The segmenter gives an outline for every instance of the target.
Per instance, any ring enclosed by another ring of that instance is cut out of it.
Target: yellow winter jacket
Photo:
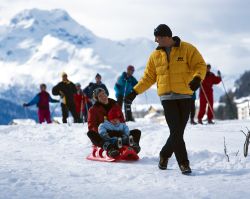
[[[175,93],[192,95],[193,91],[189,87],[189,83],[195,76],[199,76],[203,80],[205,76],[206,72],[206,64],[198,50],[192,45],[186,42],[182,42],[177,36],[176,38],[172,38],[177,41],[175,46],[171,48],[170,56],[168,58],[164,49],[158,48],[151,54],[144,72],[143,76],[140,80],[137,85],[135,85],[134,89],[138,94],[142,93],[149,88],[156,82],[157,84],[157,91],[159,96],[172,92]]]

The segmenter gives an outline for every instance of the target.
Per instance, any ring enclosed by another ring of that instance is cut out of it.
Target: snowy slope
[[[243,157],[242,149],[244,141],[244,135],[239,131],[249,125],[249,121],[225,121],[209,126],[187,126],[185,137],[193,172],[193,176],[184,176],[180,173],[174,157],[170,160],[168,171],[158,170],[158,154],[169,133],[166,124],[153,123],[152,121],[143,119],[133,123],[129,123],[130,128],[138,128],[142,130],[140,161],[133,163],[102,163],[85,160],[91,149],[91,145],[86,135],[87,128],[86,124],[58,125],[34,125],[0,126],[0,164],[0,199],[18,198],[97,198],[181,198],[249,198],[250,168],[250,159]],[[227,162],[224,154],[223,137],[226,138],[227,149],[230,157],[230,162]]]

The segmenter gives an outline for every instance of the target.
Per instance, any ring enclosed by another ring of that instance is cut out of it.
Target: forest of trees
[[[250,71],[247,71],[242,74],[239,79],[235,81],[235,86],[236,88],[234,92],[231,90],[230,90],[222,96],[220,98],[219,102],[222,103],[215,112],[216,118],[219,119],[237,119],[237,110],[236,105],[234,101],[234,99],[238,99],[242,97],[245,97],[250,96]]]

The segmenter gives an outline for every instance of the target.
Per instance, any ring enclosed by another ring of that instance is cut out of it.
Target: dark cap
[[[172,37],[172,32],[170,28],[165,24],[161,24],[157,26],[154,30],[154,36],[163,36]]]
[[[100,77],[101,79],[101,76],[98,72],[95,77]]]
[[[134,66],[130,65],[127,67],[127,70],[135,71],[135,70]]]

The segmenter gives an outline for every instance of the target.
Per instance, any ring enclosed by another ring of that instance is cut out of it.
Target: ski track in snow
[[[248,121],[219,121],[214,125],[200,125],[192,126],[188,124],[185,135],[185,139],[193,172],[192,176],[184,176],[180,172],[174,156],[170,160],[168,170],[164,171],[158,169],[158,155],[169,134],[168,125],[155,123],[149,120],[142,119],[134,123],[128,123],[130,129],[137,128],[142,129],[140,161],[134,162],[110,163],[97,162],[86,160],[86,156],[91,152],[91,144],[86,134],[88,125],[76,124],[69,125],[65,124],[58,125],[54,124],[32,125],[0,126],[0,195],[0,199],[19,198],[95,198],[167,198],[249,198],[250,190],[248,189],[250,181],[250,159],[243,157],[243,151],[244,135],[239,131],[250,125]],[[227,162],[224,152],[223,138],[225,136],[230,162]]]

